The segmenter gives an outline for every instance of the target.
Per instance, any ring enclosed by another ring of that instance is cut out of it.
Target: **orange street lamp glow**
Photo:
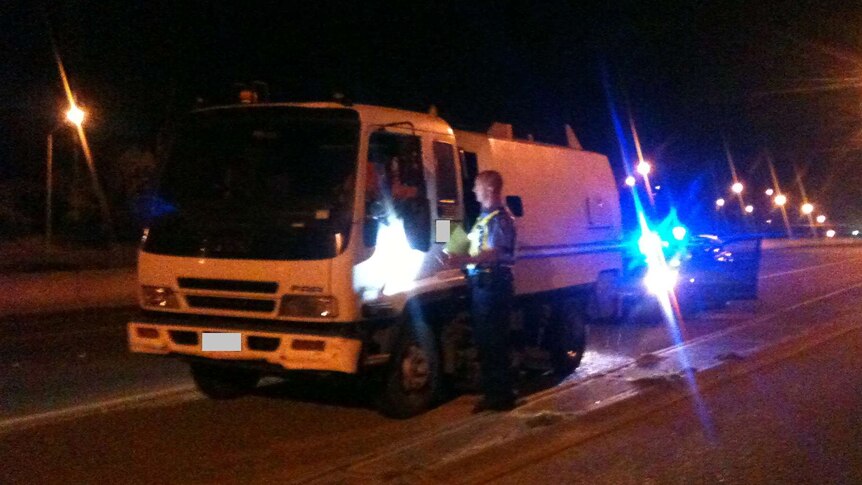
[[[783,194],[778,194],[774,199],[774,203],[778,206],[784,206],[787,202],[787,197]]]
[[[812,213],[814,209],[814,206],[810,203],[806,203],[801,206],[801,211],[804,215],[808,215]]]
[[[740,182],[735,182],[731,187],[731,189],[734,193],[739,194],[743,191],[744,187],[742,183]]]
[[[81,126],[84,120],[85,116],[85,112],[83,111],[77,106],[73,104],[67,112],[66,117],[69,121],[77,126]]]

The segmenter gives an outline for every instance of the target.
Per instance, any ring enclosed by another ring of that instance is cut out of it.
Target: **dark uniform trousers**
[[[479,272],[469,276],[472,300],[472,319],[473,336],[477,349],[482,371],[480,385],[487,401],[493,404],[511,403],[514,399],[509,356],[509,319],[514,292],[512,274],[508,268]]]

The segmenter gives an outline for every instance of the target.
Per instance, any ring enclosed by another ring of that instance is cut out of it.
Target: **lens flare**
[[[658,268],[667,268],[660,238],[651,230],[637,192],[633,190],[633,199],[638,225],[642,235],[654,234],[643,238],[644,242],[638,241],[638,249],[642,247],[648,251],[642,251],[649,269],[654,266]],[[628,140],[622,128],[612,93],[607,66],[603,65],[602,74],[602,80],[608,108],[623,162],[627,167],[631,167]],[[660,304],[666,328],[674,342],[681,344],[686,340],[681,327],[682,321],[674,292],[666,292],[656,297]],[[684,378],[693,395],[696,409],[704,430],[710,440],[714,440],[714,429],[708,409],[700,395],[699,389],[688,361],[687,355],[684,349],[680,354],[680,358],[686,371]]]
[[[374,299],[382,294],[388,296],[411,290],[415,285],[415,281],[425,258],[425,253],[411,248],[406,235],[402,219],[389,215],[387,224],[379,224],[376,247],[372,256],[367,260],[355,266],[354,271],[355,286],[360,289],[364,299]]]

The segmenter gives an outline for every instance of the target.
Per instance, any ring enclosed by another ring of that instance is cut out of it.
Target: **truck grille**
[[[236,280],[191,278],[183,277],[178,279],[179,287],[185,289],[225,291],[273,294],[277,292],[278,288],[278,283],[274,282],[250,281]]]
[[[199,308],[204,308],[253,312],[265,312],[269,313],[273,311],[275,307],[275,301],[271,300],[212,297],[206,296],[188,295],[185,297],[189,306]]]

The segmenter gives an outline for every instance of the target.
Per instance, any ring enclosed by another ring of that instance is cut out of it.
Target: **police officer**
[[[469,255],[448,255],[448,263],[463,265],[468,277],[472,299],[471,304],[473,333],[479,356],[481,377],[480,384],[483,395],[474,408],[474,413],[488,410],[503,411],[515,408],[515,397],[511,380],[509,356],[509,318],[513,292],[512,270],[516,238],[514,219],[502,201],[503,180],[499,172],[488,170],[477,174],[473,190],[482,210],[468,237],[470,242]]]

